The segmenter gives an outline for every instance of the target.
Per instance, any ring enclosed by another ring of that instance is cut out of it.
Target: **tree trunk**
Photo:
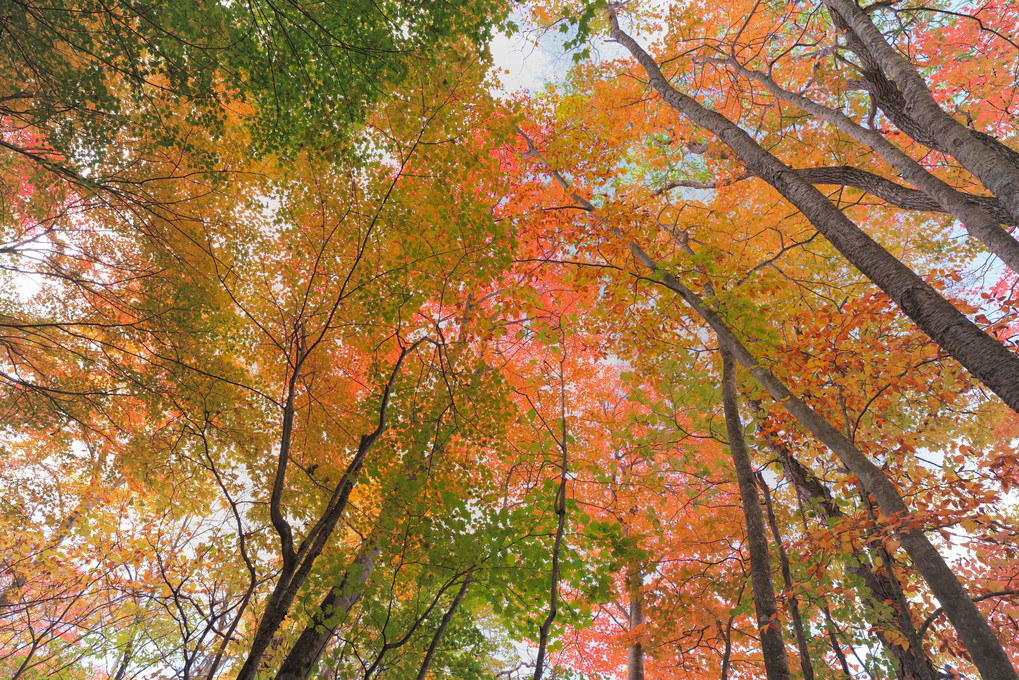
[[[366,582],[380,553],[378,544],[367,539],[337,585],[331,587],[316,611],[311,622],[302,632],[284,660],[276,676],[276,680],[304,680],[309,677],[339,624],[361,597]]]
[[[789,560],[784,545],[772,502],[769,488],[762,474],[758,473],[756,477],[764,498],[765,508],[769,524],[771,528],[779,558],[785,588],[788,593],[787,606],[794,628],[800,659],[800,664],[804,680],[814,680],[814,675],[807,638],[799,608],[799,601],[793,591],[794,585],[792,580]]]
[[[826,603],[823,610],[825,614],[826,628],[831,647],[837,658],[844,675],[849,680],[854,680],[854,676],[848,664],[848,662],[842,649],[834,623]]]
[[[254,680],[264,655],[287,616],[295,598],[344,513],[350,494],[356,485],[360,471],[369,452],[387,427],[388,410],[395,383],[404,362],[426,339],[420,339],[408,347],[403,348],[394,365],[384,389],[379,409],[377,426],[371,433],[361,435],[357,449],[318,520],[307,534],[296,552],[292,549],[293,542],[289,526],[278,506],[273,520],[281,536],[284,567],[260,621],[246,659],[234,680]],[[283,440],[288,451],[293,414],[291,407],[292,398],[288,397],[289,426],[285,417]],[[279,469],[286,464],[281,454],[276,484],[280,484]],[[271,505],[279,505],[275,486]]]
[[[428,671],[435,654],[448,626],[465,596],[473,579],[473,569],[465,575],[464,580],[452,603],[444,614],[427,650],[421,666],[415,680],[425,680]]]
[[[792,394],[786,386],[757,360],[732,332],[720,316],[702,302],[699,296],[668,272],[662,271],[655,260],[632,241],[625,242],[636,260],[666,287],[678,294],[712,328],[719,340],[767,391],[780,404],[808,431],[829,448],[874,497],[919,571],[941,604],[985,680],[1019,680],[1019,676],[993,631],[949,566],[920,529],[908,527],[905,522],[910,513],[897,489],[884,472],[833,426],[804,402]],[[657,82],[680,97],[685,97],[670,87],[653,61],[632,39],[620,30],[613,11],[609,15],[613,38],[620,42],[657,73]],[[594,205],[570,189],[569,182],[552,167],[551,174],[580,208],[596,215]],[[533,153],[534,147],[529,138],[517,128]],[[1001,345],[996,346],[1012,359]]]
[[[723,362],[722,385],[723,406],[730,452],[737,479],[745,521],[750,562],[752,590],[766,673],[768,680],[788,680],[790,676],[772,576],[767,535],[751,461],[745,444],[743,428],[738,409],[738,395],[734,362],[731,352],[723,346],[721,350]]]
[[[629,627],[631,631],[644,623],[642,594],[640,589],[642,585],[642,575],[639,568],[631,566],[628,570],[626,582],[629,597],[628,618]],[[644,650],[641,641],[636,641],[628,648],[627,657],[627,680],[644,680],[645,675],[644,666]]]
[[[897,661],[896,677],[900,680],[936,680],[939,676],[923,649],[919,636],[913,624],[908,603],[902,595],[901,589],[890,572],[879,573],[870,568],[861,551],[854,545],[852,553],[846,563],[846,570],[862,581],[866,589],[860,590],[861,601],[869,614],[868,619],[877,626],[892,624],[910,643],[910,649],[905,649],[889,639],[879,630],[876,635],[889,656]],[[801,499],[814,508],[826,526],[832,520],[842,520],[845,514],[832,500],[827,487],[781,445],[772,445],[772,450],[778,454],[785,475]],[[888,621],[880,613],[880,602],[895,601],[892,620]]]
[[[917,275],[861,230],[818,190],[797,177],[795,172],[764,149],[744,131],[723,116],[705,108],[692,98],[671,86],[655,61],[629,36],[619,29],[614,13],[610,13],[613,38],[629,50],[648,74],[652,86],[667,104],[695,124],[713,133],[740,157],[749,170],[769,183],[802,213],[829,242],[852,264],[880,288],[930,337],[1015,410],[1019,413],[1019,360],[998,341],[982,331]]]
[[[847,28],[864,47],[886,76],[897,85],[904,101],[903,112],[921,131],[921,136],[929,138],[932,142],[931,146],[950,154],[999,198],[1013,216],[1019,218],[1019,169],[996,140],[987,141],[987,135],[979,136],[946,113],[937,103],[926,84],[913,65],[888,43],[869,17],[856,3],[849,0],[824,0],[825,5],[833,15],[841,18]]]
[[[950,213],[960,221],[971,236],[979,241],[1014,271],[1019,271],[1019,242],[999,225],[1016,223],[1016,219],[996,199],[972,195],[959,191],[928,171],[914,159],[889,141],[878,131],[865,128],[839,110],[824,106],[804,96],[784,89],[769,75],[749,69],[731,59],[727,62],[739,73],[762,84],[777,98],[798,107],[807,113],[829,123],[850,137],[867,146],[944,211]],[[849,183],[906,209],[932,210],[933,206],[924,207],[892,187],[879,181]],[[811,177],[811,169],[794,170],[805,181],[815,184],[822,183]]]
[[[659,270],[657,263],[632,242],[629,249],[642,265],[660,276],[663,284],[681,296],[708,324],[716,334],[719,340],[767,391],[779,403],[806,429],[830,449],[874,497],[913,562],[939,601],[985,680],[1019,680],[1019,676],[990,626],[944,559],[922,531],[908,526],[909,511],[897,489],[882,470],[831,424],[795,395],[773,374],[760,364],[732,332],[720,316],[704,304],[697,295],[671,274]]]

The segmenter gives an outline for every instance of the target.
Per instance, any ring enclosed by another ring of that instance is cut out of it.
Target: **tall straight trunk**
[[[911,63],[889,44],[867,14],[853,0],[824,0],[825,5],[833,15],[837,15],[865,48],[887,77],[897,85],[904,100],[904,113],[933,141],[936,148],[952,155],[996,196],[1015,218],[1019,218],[1019,168],[1010,160],[1006,148],[998,148],[996,140],[978,135],[944,111],[937,103],[924,80]]]
[[[752,590],[766,673],[768,680],[788,680],[790,675],[771,570],[771,563],[766,530],[752,464],[745,444],[743,428],[738,409],[738,394],[733,354],[723,346],[721,353],[723,362],[722,383],[723,407],[731,457],[736,474],[745,521],[750,565]]]
[[[762,474],[758,473],[756,477],[763,496],[767,518],[772,531],[778,555],[785,588],[788,593],[787,606],[793,624],[800,660],[800,665],[804,680],[814,680],[814,674],[809,649],[807,637],[799,607],[799,601],[793,590],[794,586],[791,574],[790,564],[774,510],[769,488]]]
[[[661,271],[653,260],[632,242],[629,248],[641,264],[660,276],[663,284],[680,295],[691,308],[706,321],[718,337],[720,345],[728,348],[734,356],[768,392],[775,401],[781,404],[799,423],[832,451],[873,496],[893,527],[902,545],[942,606],[982,676],[986,680],[1019,680],[1019,676],[990,626],[944,559],[922,531],[908,526],[909,509],[896,488],[881,469],[877,466],[837,429],[789,390],[777,377],[759,363],[728,327],[722,318],[704,304],[697,295],[671,274]]]
[[[769,183],[802,213],[827,240],[852,264],[880,288],[930,337],[1015,410],[1019,413],[1019,358],[1006,349],[999,341],[983,332],[933,288],[866,234],[814,187],[796,176],[795,172],[764,149],[745,132],[725,117],[703,107],[694,99],[672,87],[653,58],[619,27],[614,13],[610,13],[613,38],[629,50],[648,74],[652,86],[667,104],[695,124],[715,134],[740,157],[749,170]]]
[[[638,567],[632,566],[627,569],[626,582],[628,597],[628,623],[631,631],[644,623],[643,604],[641,589],[642,583],[642,573]],[[644,651],[642,643],[637,640],[627,649],[627,680],[644,680],[645,675],[644,664]]]

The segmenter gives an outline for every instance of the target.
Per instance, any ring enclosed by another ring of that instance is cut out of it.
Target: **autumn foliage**
[[[0,20],[0,413],[0,675],[29,679],[581,678],[664,679],[1015,678],[1019,651],[1019,456],[1018,132],[1019,6],[1013,2],[655,2],[283,3],[104,2],[15,3]],[[491,36],[524,31],[557,56],[557,73],[541,89],[500,89]]]

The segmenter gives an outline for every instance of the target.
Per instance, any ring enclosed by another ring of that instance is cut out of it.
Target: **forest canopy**
[[[706,2],[422,1],[6,0],[0,11],[0,676],[27,680],[584,679],[1019,680],[1019,107],[1019,1],[811,0]],[[543,84],[523,88],[506,69],[506,45],[521,40],[555,68]]]

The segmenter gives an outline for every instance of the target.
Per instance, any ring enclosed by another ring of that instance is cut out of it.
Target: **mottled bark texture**
[[[850,0],[824,0],[835,23],[865,67],[865,74],[883,111],[905,132],[921,143],[951,155],[990,190],[1015,218],[1019,218],[1019,167],[1013,161],[1014,152],[987,135],[976,134],[947,113],[938,105],[926,83],[912,64],[887,42],[866,12]]]
[[[628,570],[626,577],[626,583],[629,601],[628,606],[628,623],[631,631],[640,626],[644,623],[643,604],[641,591],[642,581],[642,575],[639,568],[631,566]],[[627,680],[644,680],[645,675],[644,664],[644,650],[641,641],[636,641],[627,649]]]
[[[880,288],[929,336],[1014,409],[1019,413],[1019,360],[996,339],[983,332],[933,288],[866,234],[813,186],[800,179],[795,172],[764,149],[744,131],[723,116],[705,108],[692,98],[672,87],[652,57],[635,41],[620,29],[614,14],[610,14],[613,38],[629,50],[645,70],[652,86],[669,106],[695,124],[713,133],[740,157],[749,170],[769,183],[804,215],[814,226],[847,260]]]
[[[310,677],[318,661],[339,625],[362,596],[364,586],[380,553],[379,545],[366,540],[353,561],[348,567],[338,585],[331,587],[313,616],[309,625],[305,627],[283,662],[276,676],[276,680],[305,680]]]

